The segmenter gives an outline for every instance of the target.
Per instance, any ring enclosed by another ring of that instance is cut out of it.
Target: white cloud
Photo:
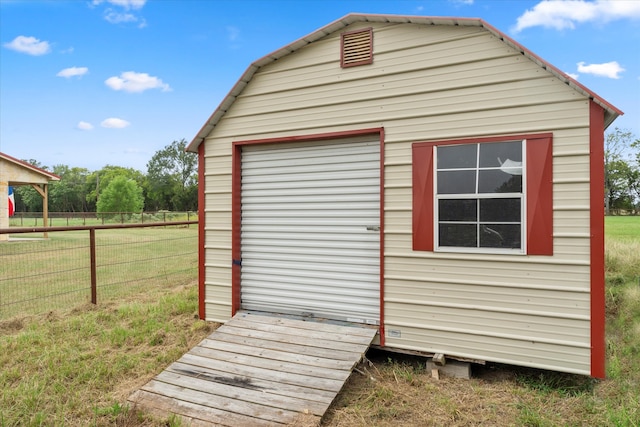
[[[579,73],[590,74],[597,76],[610,78],[615,79],[620,79],[620,73],[626,71],[615,61],[599,64],[586,64],[583,62],[579,62],[577,65]]]
[[[91,130],[95,127],[92,124],[84,121],[80,121],[76,126],[77,129],[82,130],[89,131],[87,130]]]
[[[237,27],[231,26],[227,26],[226,28],[227,36],[230,42],[231,41],[235,41],[239,38],[240,32],[240,31]]]
[[[119,77],[115,76],[108,78],[105,82],[105,84],[114,90],[122,90],[128,92],[132,92],[136,93],[146,91],[144,90],[160,88],[163,91],[171,91],[170,86],[157,77],[144,73],[139,73],[131,71],[121,73]]]
[[[564,73],[566,74],[570,77],[574,79],[574,80],[578,80],[579,76],[579,74],[573,73]]]
[[[121,129],[130,126],[130,122],[127,121],[119,118],[107,118],[101,122],[101,126],[107,128]]]
[[[97,6],[103,3],[113,6],[114,7],[107,7],[104,11],[104,18],[108,23],[117,24],[137,23],[138,28],[143,28],[147,26],[147,21],[141,16],[133,12],[142,9],[146,2],[146,0],[94,0],[91,4],[93,6]]]
[[[128,13],[123,13],[117,12],[111,9],[107,9],[109,10],[105,11],[104,18],[107,22],[114,24],[123,23],[133,22],[137,22],[138,18],[132,14]]]
[[[4,44],[4,46],[10,49],[23,53],[36,56],[43,55],[49,53],[51,49],[49,43],[46,41],[41,41],[34,37],[21,35],[16,37],[15,39],[10,42]]]
[[[127,10],[132,9],[141,9],[145,4],[147,0],[93,0],[92,5],[98,5],[104,2],[117,6],[123,7]]]
[[[76,76],[81,76],[87,73],[89,68],[85,67],[74,67],[76,66],[68,68],[62,70],[56,74],[56,76],[61,77],[70,78]]]
[[[577,23],[592,22],[607,22],[620,19],[640,19],[640,2],[633,0],[626,1],[604,0],[587,1],[583,0],[543,0],[527,11],[518,18],[516,24],[512,29],[516,33],[530,27],[540,26],[557,30],[574,29]]]
[[[475,0],[448,0],[452,3],[462,5],[473,5],[474,1]]]

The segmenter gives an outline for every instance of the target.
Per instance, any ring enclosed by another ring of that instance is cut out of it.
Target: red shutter
[[[434,227],[433,166],[433,146],[436,144],[413,144],[412,151],[413,211],[413,250],[433,251],[434,247]]]
[[[527,243],[526,254],[531,255],[553,255],[553,202],[552,159],[552,136],[546,136],[539,138],[527,138],[526,148],[527,198]]]

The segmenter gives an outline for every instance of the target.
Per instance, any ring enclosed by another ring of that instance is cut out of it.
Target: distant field
[[[622,239],[625,240],[640,240],[640,216],[610,216],[605,218],[605,231],[606,237],[612,238],[616,240]]]
[[[609,284],[618,284],[625,282],[636,280],[640,289],[640,216],[613,216],[605,218],[605,256],[607,276]]]
[[[49,226],[85,226],[120,223],[140,223],[157,222],[180,221],[188,221],[197,220],[197,213],[193,212],[168,212],[161,212],[137,214],[123,214],[77,213],[52,213],[49,218]],[[10,219],[10,227],[39,227],[43,226],[43,221],[41,213],[19,213]]]

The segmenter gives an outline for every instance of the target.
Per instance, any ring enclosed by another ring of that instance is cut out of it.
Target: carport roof
[[[592,100],[603,108],[605,112],[605,129],[623,112],[589,89],[557,68],[541,58],[483,20],[478,18],[435,17],[353,13],[345,16],[287,45],[257,60],[250,65],[187,147],[187,151],[197,152],[198,147],[205,137],[210,133],[259,69],[315,41],[357,22],[373,22],[406,23],[429,25],[472,26],[483,27],[509,46],[515,49],[544,69],[581,94]]]
[[[0,158],[8,162],[14,164],[18,168],[27,170],[31,172],[42,176],[48,180],[46,181],[59,181],[61,178],[57,175],[43,169],[37,167],[21,160],[15,158],[4,153],[0,152]],[[31,182],[14,182],[14,184],[31,184]],[[13,182],[9,182],[10,185]]]

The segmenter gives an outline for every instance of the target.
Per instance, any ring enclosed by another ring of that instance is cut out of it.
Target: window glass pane
[[[485,143],[480,145],[479,165],[481,168],[486,167],[502,167],[507,168],[513,166],[521,167],[522,161],[522,144],[521,140],[516,142]]]
[[[477,163],[477,144],[460,144],[462,145],[442,146],[437,147],[437,167],[440,171],[442,169],[461,168],[475,168]]]
[[[437,194],[475,194],[476,190],[476,170],[464,171],[441,171],[437,173]]]
[[[522,175],[514,175],[498,170],[480,170],[479,173],[478,193],[522,193]]]
[[[439,201],[438,209],[439,221],[477,221],[477,199],[444,199]]]
[[[476,224],[439,224],[439,246],[464,247],[477,247],[477,228]]]
[[[480,247],[493,248],[504,248],[517,249],[521,248],[521,226],[516,224],[480,224]]]
[[[521,220],[521,200],[518,198],[511,198],[507,199],[480,199],[480,222],[515,222],[519,223]]]

